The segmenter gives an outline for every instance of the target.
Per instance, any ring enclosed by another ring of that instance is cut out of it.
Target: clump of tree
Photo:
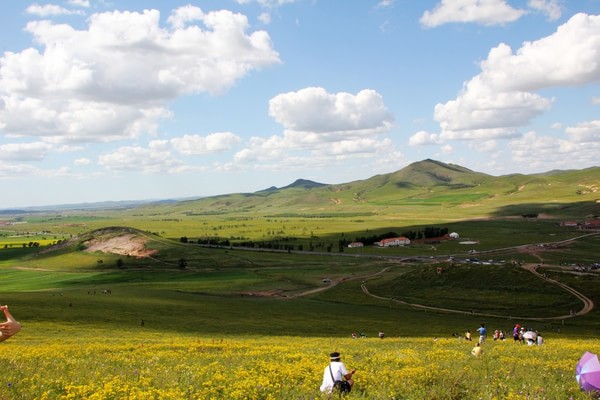
[[[236,246],[253,248],[275,250],[282,250],[290,252],[296,250],[303,251],[303,245],[298,245],[297,248],[292,244],[284,243],[280,243],[276,241],[262,241],[258,242],[252,241],[245,241],[236,243]]]
[[[414,240],[438,238],[446,235],[450,232],[447,227],[427,227],[422,230],[415,231],[411,230],[403,232],[400,235],[396,232],[392,231],[377,235],[357,237],[354,241],[361,242],[366,245],[371,245],[384,239],[399,237],[401,236],[406,237],[412,241]],[[351,242],[347,240],[340,241],[340,245],[346,245]]]
[[[220,238],[216,237],[214,238],[210,238],[198,239],[197,242],[199,244],[205,245],[226,246],[230,246],[230,240],[225,238]]]
[[[526,213],[521,215],[523,216],[521,217],[526,218],[537,218],[539,214],[537,213]]]

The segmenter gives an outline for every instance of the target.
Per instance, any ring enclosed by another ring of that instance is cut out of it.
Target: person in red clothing
[[[0,323],[0,342],[4,341],[18,333],[21,329],[21,324],[17,321],[14,318],[9,311],[7,305],[2,305],[4,306],[0,306],[0,310],[2,310],[6,318],[6,322]]]

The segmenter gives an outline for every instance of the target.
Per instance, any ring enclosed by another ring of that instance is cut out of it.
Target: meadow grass
[[[48,324],[28,323],[20,335],[4,343],[0,356],[0,399],[166,399],[326,399],[331,397],[318,391],[330,351],[340,351],[348,368],[357,368],[354,390],[344,398],[381,400],[400,399],[411,400],[434,399],[478,400],[483,399],[593,399],[591,394],[580,391],[575,380],[575,365],[585,351],[600,352],[600,341],[571,338],[548,338],[543,346],[529,346],[508,341],[496,342],[489,339],[483,346],[483,356],[477,358],[469,354],[474,343],[454,338],[418,338],[396,337],[355,339],[334,337],[195,335],[174,333],[166,329],[154,329],[147,327],[126,328],[107,324],[102,328],[71,325],[57,321]]]
[[[161,310],[166,316],[165,324],[194,315],[194,320],[180,324],[182,332],[219,332],[211,323],[221,318],[225,333],[324,335],[338,332],[334,327],[343,327],[345,335],[350,330],[385,329],[409,336],[423,334],[445,336],[479,324],[478,312],[506,317],[485,318],[506,329],[514,317],[552,317],[579,310],[581,302],[569,293],[512,265],[485,265],[442,263],[435,259],[424,262],[402,262],[390,256],[356,257],[350,255],[247,251],[225,248],[208,248],[144,233],[149,239],[148,246],[159,251],[151,259],[82,251],[79,240],[53,251],[13,253],[17,258],[0,261],[4,296],[15,300],[2,302],[35,309],[34,299],[48,307],[58,301],[60,307],[44,314],[51,315],[67,312],[75,321],[86,323],[91,319],[106,320],[103,309],[114,304],[125,311],[119,323],[128,324],[151,317],[147,310]],[[585,335],[594,334],[599,313],[594,312],[584,319],[578,318],[564,322],[559,320],[538,325],[541,330],[576,330]],[[589,295],[600,292],[597,275],[590,275],[588,280],[571,279],[571,270],[551,270],[557,281],[567,280],[577,289]],[[436,307],[453,308],[467,315],[459,315],[419,310],[389,299]],[[100,299],[88,296],[89,291],[101,291],[108,288],[113,291],[110,302],[95,304]],[[365,295],[360,286],[364,281],[378,299]],[[355,324],[349,326],[343,315],[349,307]],[[32,320],[48,320],[44,316],[25,311],[25,315]],[[180,314],[168,310],[173,303],[186,312]],[[327,289],[301,298],[294,298],[307,291]],[[329,289],[324,280],[341,283]],[[180,269],[177,262],[186,259],[186,268]],[[407,327],[395,321],[411,321]],[[417,332],[413,327],[413,322],[421,326]]]

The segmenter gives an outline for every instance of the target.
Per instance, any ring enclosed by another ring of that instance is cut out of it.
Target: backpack
[[[333,381],[334,379],[333,391],[337,391],[341,394],[346,393],[350,393],[351,389],[350,383],[344,380],[335,380],[332,372],[331,365],[330,363],[329,368],[332,379]]]
[[[333,390],[335,391],[339,391],[341,393],[349,393],[351,389],[349,382],[340,380],[338,380],[334,382]]]

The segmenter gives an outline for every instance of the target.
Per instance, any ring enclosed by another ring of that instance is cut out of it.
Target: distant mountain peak
[[[424,160],[412,163],[404,168],[389,175],[391,181],[396,183],[398,187],[417,186],[423,187],[427,186],[446,185],[472,186],[488,176],[487,174],[475,172],[465,167],[430,159]]]
[[[459,172],[466,172],[470,173],[474,171],[462,166],[455,164],[450,163],[446,163],[436,160],[430,159],[426,159],[421,161],[415,162],[407,166],[407,168],[423,168],[430,169],[433,167],[440,167],[444,169],[447,169]]]
[[[281,188],[281,189],[296,188],[302,188],[309,189],[318,187],[327,186],[326,184],[320,183],[314,181],[303,179],[297,179],[296,181],[291,184]]]

